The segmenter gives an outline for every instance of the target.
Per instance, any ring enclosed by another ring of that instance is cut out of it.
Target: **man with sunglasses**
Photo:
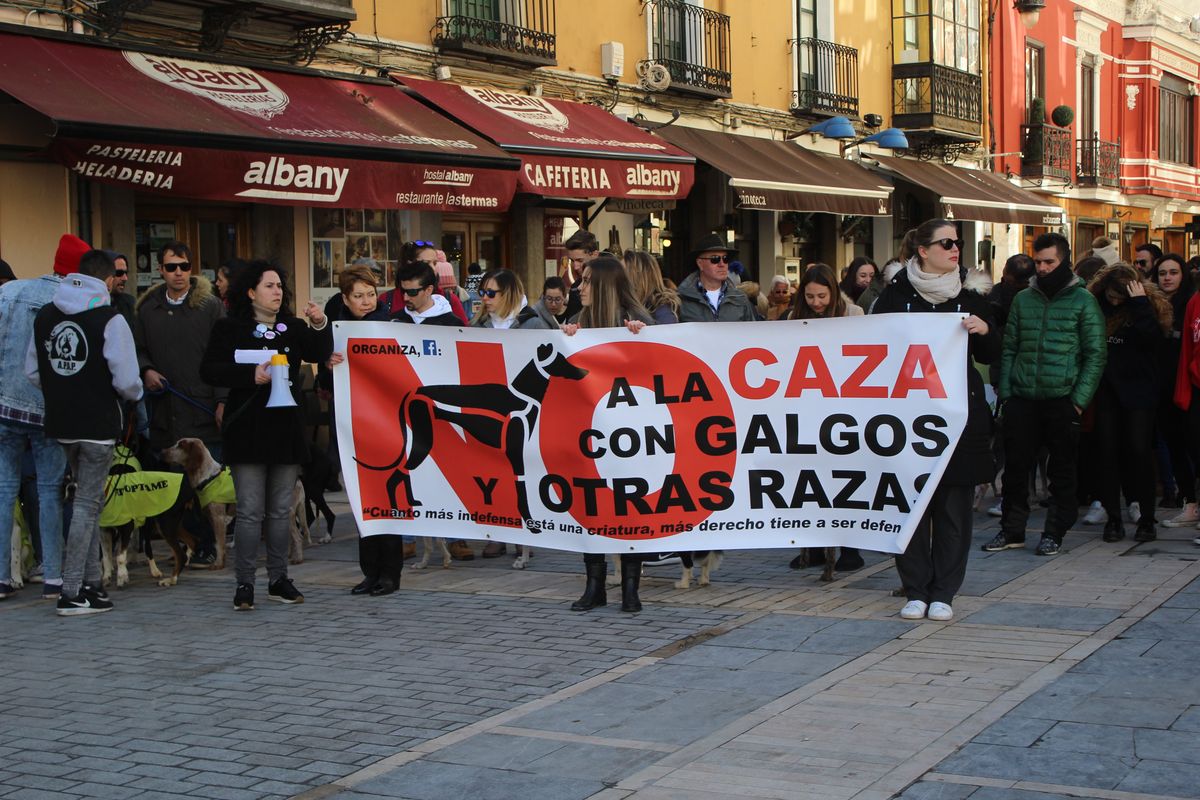
[[[754,321],[756,317],[750,301],[729,277],[729,263],[737,256],[737,251],[727,245],[719,235],[711,234],[704,237],[688,255],[688,260],[696,265],[696,270],[679,284],[678,291],[680,301],[679,322]]]
[[[392,315],[392,320],[396,322],[450,326],[461,326],[462,322],[453,312],[449,300],[437,290],[438,280],[436,273],[432,266],[423,261],[414,261],[400,268],[397,274],[397,292],[403,296],[403,309]]]
[[[1161,248],[1153,243],[1143,243],[1136,248],[1135,253],[1134,265],[1145,279],[1149,280],[1154,265],[1163,255]]]
[[[135,300],[133,296],[125,291],[127,285],[129,271],[128,260],[125,255],[109,250],[102,251],[111,258],[115,265],[114,279],[111,294],[111,305],[124,318],[132,330],[135,319]]]
[[[1001,531],[981,549],[990,553],[1024,546],[1029,510],[1029,480],[1042,447],[1047,448],[1050,500],[1043,533],[1035,553],[1040,556],[1058,555],[1064,536],[1077,519],[1077,454],[1082,415],[1098,389],[1107,357],[1106,321],[1095,298],[1072,271],[1069,242],[1059,233],[1041,234],[1033,243],[1036,276],[1013,300],[1004,332],[998,395],[1001,403],[1005,454],[1001,509]]]
[[[145,292],[137,302],[134,332],[140,371],[146,389],[150,420],[150,445],[154,453],[174,444],[179,438],[190,437],[202,440],[216,459],[220,460],[220,425],[227,390],[211,387],[200,378],[200,368],[213,326],[225,313],[223,304],[214,292],[212,285],[193,264],[191,249],[184,242],[172,241],[161,246],[158,254],[159,272],[163,282]]]

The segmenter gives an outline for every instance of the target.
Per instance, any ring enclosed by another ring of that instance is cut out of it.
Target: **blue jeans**
[[[268,581],[272,583],[287,576],[287,555],[291,528],[292,498],[299,472],[299,465],[230,464],[237,500],[237,525],[235,531],[235,574],[237,583],[254,585],[259,541],[265,537]]]
[[[44,578],[47,583],[56,584],[62,580],[63,530],[62,490],[66,459],[62,446],[55,440],[44,438],[42,427],[0,419],[0,556],[0,582],[11,582],[9,557],[13,527],[13,510],[20,488],[22,459],[27,446],[31,446],[36,468],[39,506],[39,522],[43,562]]]

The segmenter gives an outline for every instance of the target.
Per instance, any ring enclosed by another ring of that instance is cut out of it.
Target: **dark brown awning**
[[[661,137],[725,174],[738,199],[738,207],[745,209],[834,213],[847,215],[890,216],[890,196],[892,187],[875,175],[850,161],[809,151],[792,142],[757,138],[671,125],[654,131]]]
[[[1035,194],[1014,185],[1001,176],[988,171],[963,169],[936,163],[874,155],[869,158],[878,164],[881,169],[897,176],[910,183],[929,189],[940,197],[943,215],[948,219],[964,219],[989,222],[1044,226],[1063,224],[1063,209]]]

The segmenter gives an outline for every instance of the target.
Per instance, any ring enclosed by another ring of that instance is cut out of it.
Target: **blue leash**
[[[215,411],[193,399],[189,396],[175,389],[164,379],[163,382],[163,389],[157,392],[147,390],[148,394],[159,396],[168,392],[178,397],[182,400],[196,408],[214,417],[216,416]]]

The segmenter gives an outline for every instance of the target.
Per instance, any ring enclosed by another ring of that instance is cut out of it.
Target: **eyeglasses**
[[[180,270],[187,272],[191,270],[191,263],[184,261],[186,262],[166,263],[161,264],[162,269],[167,272],[175,272]]]
[[[964,241],[960,239],[945,238],[945,239],[930,241],[926,246],[936,245],[947,251],[955,249],[962,251],[964,245]]]
[[[481,289],[480,292],[481,295],[490,299],[494,298],[499,295],[502,291],[495,289]]]
[[[114,271],[115,277],[126,277],[129,271],[125,270],[121,270],[119,269]]]
[[[729,263],[731,258],[727,255],[721,255],[702,257],[702,259],[707,261],[711,264]]]
[[[565,302],[565,298],[559,297],[547,296],[543,295],[543,299],[545,303],[550,304],[560,304]]]
[[[423,286],[418,288],[402,288],[401,290],[407,297],[416,297],[431,287],[431,285],[427,286]]]

